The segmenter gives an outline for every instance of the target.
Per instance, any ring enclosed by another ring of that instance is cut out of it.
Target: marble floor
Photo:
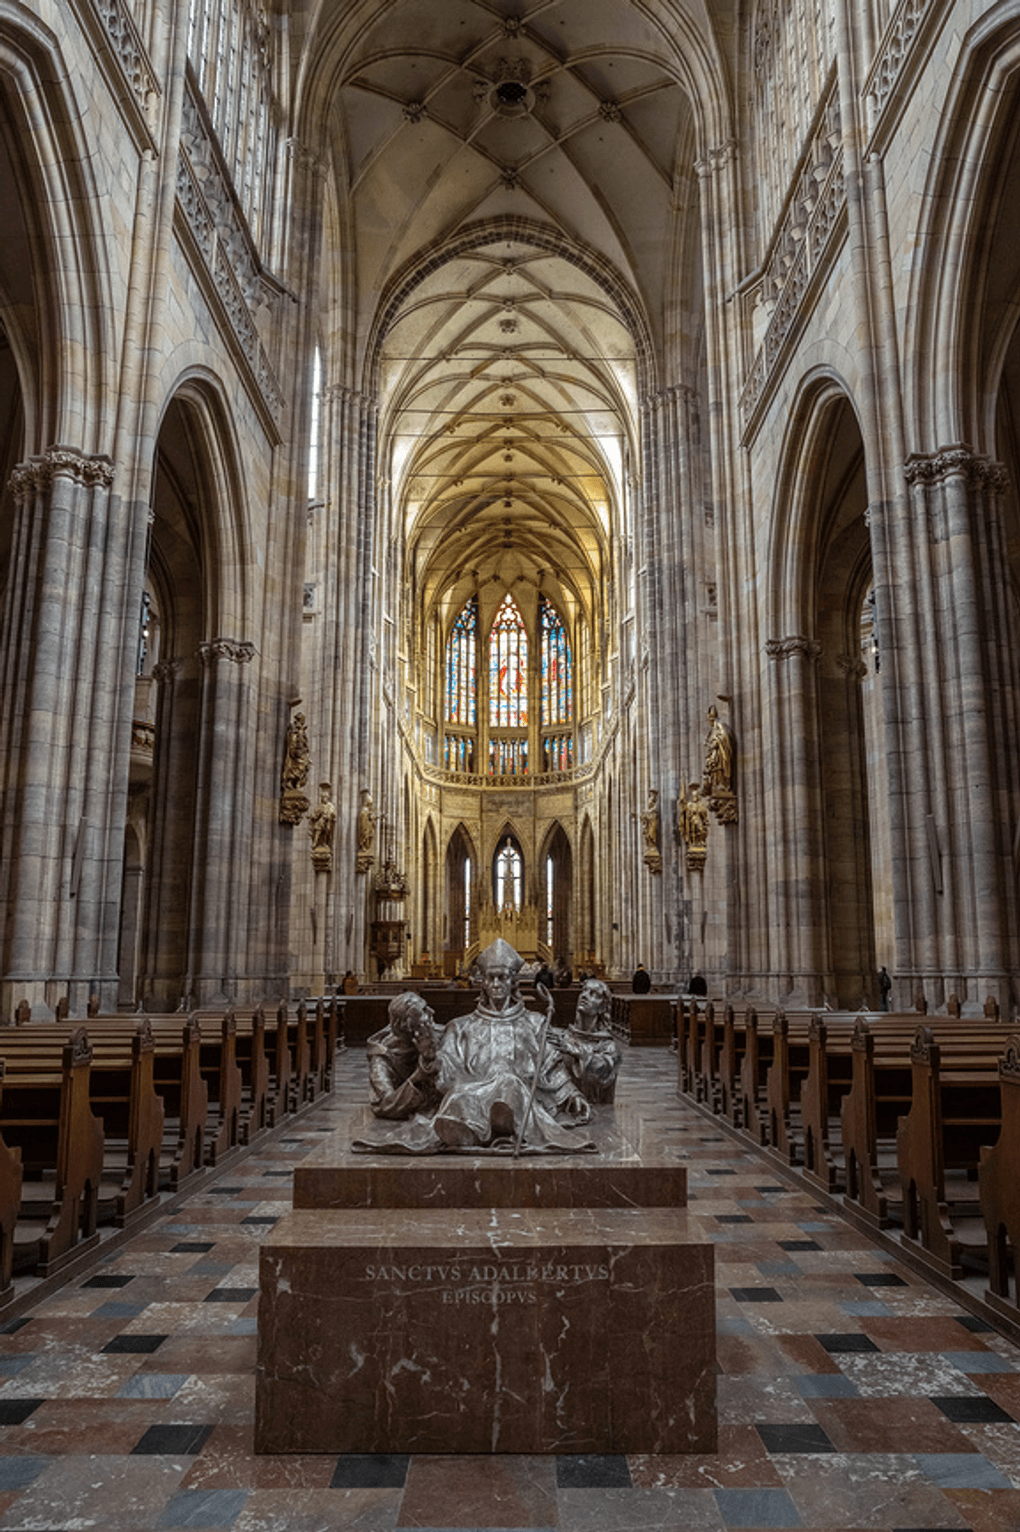
[[[390,1528],[559,1529],[563,1532],[638,1532],[647,1529],[970,1529],[991,1532],[1020,1527],[1020,1350],[853,1229],[809,1193],[781,1180],[771,1165],[673,1095],[674,1055],[635,1049],[625,1059],[621,1090],[657,1120],[689,1160],[690,1210],[717,1252],[719,1454],[695,1457],[255,1457],[252,1450],[258,1245],[289,1205],[292,1166],[333,1130],[339,1109],[362,1096],[363,1054],[344,1055],[337,1091],[132,1237],[101,1250],[96,1264],[0,1327],[0,1529],[103,1529],[108,1532],[195,1528],[256,1532],[390,1532]]]

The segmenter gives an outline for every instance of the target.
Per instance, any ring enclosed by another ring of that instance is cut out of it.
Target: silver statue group
[[[353,1142],[361,1152],[425,1154],[448,1152],[504,1155],[595,1152],[598,1145],[576,1130],[590,1124],[592,1104],[612,1100],[621,1055],[609,1027],[610,990],[602,981],[589,980],[580,989],[573,1024],[563,1029],[552,1025],[553,999],[544,985],[535,986],[545,1014],[528,1010],[518,990],[523,959],[501,938],[484,950],[475,963],[481,995],[473,1011],[439,1027],[427,1002],[413,991],[396,996],[388,1008],[388,1025],[368,1040],[372,1113],[395,1125]]]

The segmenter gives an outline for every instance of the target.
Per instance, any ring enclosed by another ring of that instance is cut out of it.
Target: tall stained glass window
[[[489,650],[490,694],[489,727],[525,727],[528,722],[528,690],[527,677],[528,647],[527,632],[519,610],[508,593],[497,612],[490,635]]]
[[[519,850],[508,836],[504,845],[497,853],[494,866],[494,896],[497,909],[512,908],[519,911],[522,903],[523,883],[523,859]]]
[[[573,715],[573,680],[571,654],[566,632],[558,611],[542,596],[539,607],[542,716],[542,726],[569,723]]]
[[[477,675],[477,629],[478,617],[477,598],[473,597],[465,606],[454,623],[446,647],[445,716],[447,722],[464,726],[474,726],[476,721]]]

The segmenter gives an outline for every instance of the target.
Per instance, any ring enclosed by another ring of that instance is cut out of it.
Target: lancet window
[[[526,727],[528,720],[528,636],[522,617],[511,596],[507,594],[498,610],[491,630],[489,644],[489,722],[491,727]]]
[[[508,835],[504,844],[497,853],[494,862],[494,902],[497,909],[513,909],[519,911],[522,905],[523,889],[523,859],[519,849]]]
[[[477,598],[473,597],[464,607],[455,622],[447,644],[446,657],[445,716],[448,723],[471,727],[475,726],[477,714],[477,636],[478,614]]]
[[[486,615],[487,639],[480,635],[479,593],[464,605],[447,637],[443,670],[443,764],[448,771],[484,775],[490,778],[527,778],[537,773],[563,773],[575,766],[575,671],[569,635],[563,619],[549,600],[540,594],[527,619],[508,591],[500,598],[490,625]],[[426,638],[426,666],[436,668]],[[428,708],[428,688],[423,688],[423,703]]]
[[[542,595],[539,605],[541,656],[542,724],[546,726],[570,723],[573,715],[573,680],[570,648],[563,622],[554,607]]]

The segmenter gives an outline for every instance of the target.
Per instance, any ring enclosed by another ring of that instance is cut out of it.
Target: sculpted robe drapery
[[[380,1152],[433,1153],[446,1149],[464,1152],[512,1152],[522,1123],[527,1119],[522,1148],[524,1152],[595,1152],[596,1144],[556,1120],[554,1113],[578,1093],[554,1040],[548,1039],[531,1110],[527,1108],[539,1058],[543,1019],[519,1003],[506,1011],[492,1010],[481,1003],[471,1013],[448,1023],[437,1050],[438,1070],[436,1081],[442,1099],[433,1117],[418,1116],[404,1126],[354,1143],[358,1150]]]
[[[539,1057],[543,1018],[519,1005],[507,1011],[494,1011],[480,1003],[473,1012],[448,1024],[438,1051],[438,1086],[444,1096],[433,1122],[436,1135],[449,1147],[483,1144],[502,1138],[514,1140],[524,1119]],[[525,1143],[573,1152],[585,1146],[577,1141],[577,1134],[557,1123],[554,1115],[577,1091],[557,1049],[549,1040],[525,1132]]]

